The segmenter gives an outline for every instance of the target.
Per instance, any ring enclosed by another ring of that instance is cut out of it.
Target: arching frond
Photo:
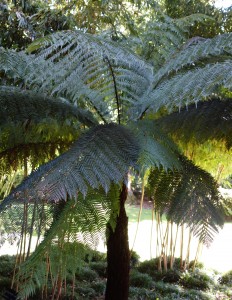
[[[34,172],[5,199],[1,204],[0,208],[2,209],[13,201],[25,202],[36,201],[46,201],[50,202],[64,200],[68,197],[76,199],[78,191],[86,196],[89,185],[94,188],[103,187],[105,191],[108,191],[112,181],[117,183],[122,181],[129,167],[135,163],[138,157],[139,147],[132,133],[127,129],[118,125],[110,124],[108,125],[100,125],[95,127],[79,138],[77,142],[71,147],[69,151],[63,154],[54,160],[42,166]]]
[[[37,49],[37,55],[19,55],[22,60],[22,67],[25,71],[21,75],[21,71],[14,72],[14,67],[19,68],[16,64],[15,54],[2,49],[7,62],[0,67],[12,77],[20,77],[29,88],[33,88],[41,93],[67,97],[70,101],[83,104],[95,110],[104,122],[109,122],[115,119],[117,115],[115,111],[120,110],[120,114],[127,118],[126,111],[126,107],[132,103],[138,101],[149,85],[152,77],[152,67],[130,51],[118,46],[114,43],[99,36],[95,36],[76,31],[59,32],[36,42],[29,48],[30,51]],[[40,52],[37,48],[41,48]],[[10,59],[14,56],[14,60]]]
[[[178,140],[182,140],[186,142],[192,141],[200,143],[210,139],[212,140],[225,141],[228,148],[232,147],[232,99],[227,99],[213,98],[208,100],[210,101],[201,102],[196,106],[193,104],[188,107],[188,110],[182,109],[179,113],[177,112],[171,114],[165,117],[159,119],[159,124],[164,130],[166,132],[177,138]]]
[[[138,140],[140,147],[140,153],[138,162],[140,167],[140,172],[143,172],[148,169],[152,167],[162,167],[166,169],[180,168],[179,159],[179,151],[177,146],[169,139],[167,135],[163,133],[154,121],[148,120],[142,120],[131,124],[131,127]]]
[[[211,39],[205,39],[197,37],[190,40],[185,43],[179,51],[175,53],[171,59],[161,68],[157,71],[154,77],[154,82],[153,84],[155,87],[164,76],[169,77],[173,72],[177,72],[185,67],[192,68],[197,64],[201,64],[205,61],[209,62],[218,61],[220,56],[223,60],[232,56],[232,33],[225,34],[219,35]]]
[[[210,174],[194,165],[189,161],[182,158],[183,169],[176,171],[162,171],[155,170],[150,173],[149,179],[149,183],[151,194],[155,202],[155,206],[161,213],[165,212],[170,220],[178,224],[182,224],[186,223],[192,230],[195,235],[205,244],[209,244],[213,241],[213,236],[223,224],[223,219],[220,206],[220,197],[216,183]]]
[[[0,86],[0,126],[4,125],[10,122],[15,123],[19,122],[23,123],[27,123],[27,127],[31,123],[37,123],[47,118],[50,119],[54,119],[60,122],[63,122],[68,119],[71,121],[71,119],[77,119],[83,124],[91,126],[92,125],[96,125],[96,122],[90,112],[87,111],[72,105],[67,101],[63,101],[60,99],[54,99],[41,94],[39,96],[37,93],[30,91],[24,91],[14,87],[10,86]]]
[[[232,85],[232,60],[228,60],[223,62],[214,64],[209,64],[202,68],[198,68],[177,75],[161,83],[143,99],[140,101],[140,107],[137,103],[137,114],[142,114],[149,109],[156,111],[164,105],[169,111],[173,111],[178,107],[179,109],[192,103],[196,103],[217,92],[219,92],[219,87],[224,87],[230,89]]]
[[[85,110],[71,104],[63,99],[57,99],[38,94],[34,92],[21,90],[12,86],[0,86],[0,147],[1,173],[5,173],[8,168],[14,170],[22,165],[25,159],[30,163],[32,169],[36,168],[43,163],[54,158],[59,154],[63,152],[69,148],[73,140],[77,138],[81,131],[86,125],[90,127],[97,123],[90,111]]]

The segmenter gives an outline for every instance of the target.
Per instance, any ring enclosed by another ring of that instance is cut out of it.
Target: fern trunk
[[[120,194],[120,211],[117,220],[116,227],[114,231],[112,230],[111,226],[108,226],[108,234],[109,232],[107,243],[107,272],[108,276],[106,289],[105,300],[127,300],[129,292],[129,275],[130,255],[128,239],[128,218],[126,214],[125,207],[125,202],[127,198],[127,188],[125,184],[123,184],[121,193]]]

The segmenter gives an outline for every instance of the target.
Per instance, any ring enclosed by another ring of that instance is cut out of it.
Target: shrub
[[[153,285],[153,281],[151,277],[147,274],[140,273],[137,271],[132,271],[130,274],[130,285],[136,287],[151,288]]]
[[[181,277],[180,282],[184,287],[189,288],[204,290],[209,289],[210,285],[211,283],[212,285],[212,279],[206,274],[201,271],[197,270],[193,272],[185,272]]]
[[[196,262],[195,267],[195,268],[199,269],[203,269],[204,268],[204,264],[201,262]],[[193,269],[194,264],[194,260],[192,261],[190,261],[189,266],[190,269]]]
[[[149,274],[155,282],[156,281],[162,281],[172,283],[178,282],[180,278],[181,274],[179,270],[177,269],[170,270],[170,269],[165,272],[164,271],[162,272],[158,271],[158,259],[156,258],[154,259],[148,260],[141,263],[139,265],[137,268],[138,271],[142,273]]]
[[[2,292],[6,290],[6,289],[10,289],[11,285],[11,278],[5,277],[0,277],[0,292]]]
[[[181,275],[180,271],[176,270],[168,270],[168,271],[162,274],[159,274],[160,277],[161,275],[161,279],[163,282],[170,283],[176,283],[180,280],[181,276]]]
[[[133,268],[137,266],[138,266],[140,257],[135,251],[132,251],[130,257],[130,264],[131,268]]]
[[[107,274],[107,263],[104,261],[100,261],[96,262],[91,262],[89,263],[89,267],[93,270],[97,272],[100,277],[104,277],[105,278]]]
[[[15,256],[3,255],[1,256],[0,257],[0,276],[7,277],[9,276],[10,277],[14,269],[15,263]]]
[[[97,281],[99,282],[95,282],[91,283],[90,287],[95,290],[95,292],[99,295],[97,296],[102,295],[103,295],[105,291],[106,286],[106,282],[104,281]]]
[[[131,287],[130,286],[129,293],[129,300],[139,300],[137,299],[146,300],[153,300],[164,299],[162,298],[161,298],[160,294],[155,291],[146,289],[145,288]]]
[[[93,262],[106,261],[106,253],[103,253],[95,250],[89,249],[88,250],[88,251],[85,256],[85,262]]]
[[[218,281],[219,281],[220,284],[228,285],[228,286],[232,287],[232,270],[231,270],[227,272],[220,277]]]
[[[92,299],[97,296],[97,295],[94,289],[89,287],[90,286],[77,286],[76,288],[76,292],[80,295],[88,299],[88,298],[91,299]],[[77,299],[79,299],[78,297]]]
[[[99,277],[96,271],[89,269],[91,268],[86,267],[83,267],[79,268],[79,269],[76,274],[76,279],[80,281],[85,281],[90,282],[98,280]]]
[[[156,259],[150,259],[152,260],[147,260],[143,262],[141,262],[137,268],[137,269],[139,272],[149,274],[151,276],[153,276],[156,272],[157,274],[158,264],[158,260]]]

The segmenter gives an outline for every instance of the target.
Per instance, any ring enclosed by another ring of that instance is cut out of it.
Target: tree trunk
[[[127,300],[129,292],[129,275],[130,255],[128,239],[128,218],[126,214],[125,207],[125,202],[127,198],[127,188],[125,184],[123,184],[122,189],[120,196],[120,211],[118,216],[115,230],[113,231],[109,224],[108,229],[108,234],[109,232],[107,243],[107,283],[105,296],[105,300]]]

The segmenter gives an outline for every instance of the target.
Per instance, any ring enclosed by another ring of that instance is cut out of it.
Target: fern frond
[[[191,162],[182,157],[181,160],[183,169],[171,171],[162,171],[155,170],[150,173],[149,180],[150,193],[154,200],[158,210],[166,213],[168,219],[178,224],[182,224],[186,223],[197,237],[205,244],[209,244],[213,241],[213,236],[223,224],[223,218],[221,213],[220,200],[220,196],[217,189],[217,185],[213,178],[210,174],[196,166]]]
[[[86,196],[88,189],[88,185],[94,188],[103,187],[107,192],[112,182],[118,183],[124,179],[124,177],[130,166],[134,165],[138,157],[139,147],[130,130],[118,125],[110,124],[108,125],[99,125],[90,130],[75,142],[69,151],[56,158],[56,159],[42,166],[34,172],[3,201],[0,206],[1,210],[8,204],[14,201],[26,202],[35,201],[46,201],[50,202],[64,200],[68,197],[76,199],[78,191]]]
[[[101,190],[97,191],[91,189],[86,197],[80,196],[77,203],[70,199],[64,206],[62,210],[58,210],[59,214],[54,216],[53,222],[45,235],[45,237],[36,250],[20,268],[18,276],[22,282],[19,293],[22,298],[27,297],[33,294],[36,288],[46,286],[48,280],[45,262],[46,257],[49,257],[50,269],[50,276],[54,277],[59,275],[61,280],[64,280],[69,272],[72,274],[78,273],[78,268],[87,252],[87,250],[84,246],[83,242],[93,248],[99,238],[105,235],[105,228],[111,215],[112,208],[117,206],[119,211],[119,190],[117,186],[112,186],[108,194]]]
[[[177,146],[169,139],[167,135],[163,133],[154,121],[148,120],[141,120],[133,124],[131,124],[131,128],[136,136],[141,149],[138,162],[140,170],[140,172],[144,172],[148,169],[152,167],[162,167],[166,169],[180,168],[179,159],[179,151]]]
[[[207,21],[213,21],[214,19],[214,18],[208,15],[203,14],[199,13],[195,13],[181,18],[175,19],[174,20],[174,21],[177,25],[179,27],[188,32],[189,32],[189,28],[190,28],[196,23],[204,23]]]
[[[138,25],[139,29],[139,38],[134,42],[137,46],[136,50],[141,55],[151,62],[154,66],[155,71],[158,71],[160,67],[162,67],[164,63],[168,61],[173,54],[179,51],[183,44],[187,41],[189,32],[192,25],[196,22],[203,23],[207,20],[212,19],[208,16],[201,14],[195,14],[179,19],[173,19],[163,13],[161,9],[158,6],[156,9],[155,16],[151,17],[151,14],[148,17],[150,21],[146,22],[142,22]]]
[[[136,101],[144,92],[149,84],[152,77],[152,68],[141,59],[127,49],[119,47],[114,43],[97,36],[88,35],[81,32],[59,32],[47,38],[39,44],[40,50],[36,57],[35,61],[45,60],[49,64],[49,68],[43,69],[38,73],[31,74],[32,82],[38,83],[40,91],[49,91],[49,93],[59,95],[64,95],[73,101],[79,101],[82,99],[94,107],[103,114],[104,119],[114,118],[115,110],[115,87],[119,91],[117,92],[124,95],[124,106],[126,107],[127,103],[126,99],[129,98],[131,102]],[[113,75],[115,78],[115,83],[113,80]],[[51,81],[54,83],[51,87]]]
[[[193,104],[188,107],[188,110],[182,108],[179,113],[177,112],[171,114],[165,117],[159,119],[159,124],[163,130],[179,140],[183,140],[184,142],[188,142],[193,141],[199,143],[199,144],[206,141],[210,139],[212,140],[225,141],[228,148],[232,147],[232,99],[227,98],[225,99],[216,98],[212,98],[207,101],[203,102],[199,102],[197,106]]]
[[[30,60],[29,62],[28,57],[25,52],[21,51],[22,52],[17,52],[14,50],[10,50],[0,47],[0,70],[4,72],[7,77],[15,79],[21,79],[26,78],[27,72],[28,69],[30,65]],[[32,62],[32,58],[31,56],[31,60]]]
[[[68,119],[71,121],[71,119],[77,119],[83,124],[91,126],[97,123],[94,119],[90,112],[87,111],[72,105],[67,101],[63,101],[60,99],[56,99],[50,98],[45,95],[39,95],[34,92],[30,91],[24,91],[17,88],[12,87],[8,86],[0,86],[0,126],[10,122],[15,123],[19,122],[23,123],[26,122],[28,126],[30,122],[37,123],[47,118],[52,119],[58,120],[59,122],[63,122]]]
[[[230,89],[232,85],[232,60],[228,60],[221,63],[209,64],[204,67],[188,71],[182,74],[179,74],[159,84],[154,90],[149,93],[146,98],[142,99],[140,103],[136,105],[137,109],[137,114],[142,114],[149,109],[156,111],[164,106],[170,111],[186,106],[192,103],[196,103],[209,96],[220,91],[219,88],[223,86],[224,87]]]
[[[232,57],[232,33],[225,34],[219,35],[211,39],[200,39],[195,38],[196,44],[193,39],[191,45],[189,40],[183,45],[181,50],[178,52],[161,68],[156,73],[154,77],[154,86],[156,86],[159,81],[165,76],[169,77],[173,72],[177,72],[182,69],[188,67],[192,67],[199,63],[201,64],[207,60],[209,64],[209,62],[214,60],[218,61],[220,56],[224,61],[228,57]]]

